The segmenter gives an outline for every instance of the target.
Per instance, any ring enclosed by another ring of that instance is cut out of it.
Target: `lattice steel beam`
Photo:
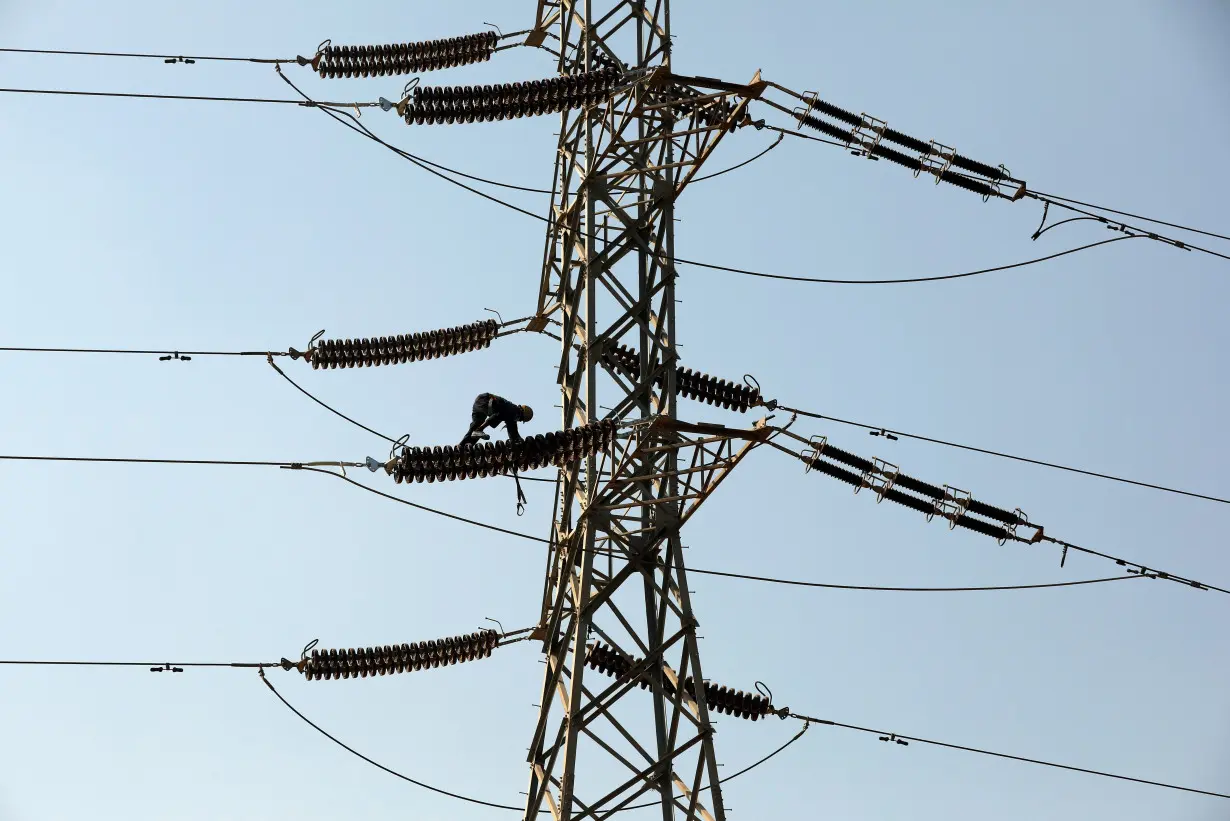
[[[618,66],[626,75],[616,92],[599,105],[562,115],[550,214],[534,329],[557,317],[563,342],[558,373],[565,429],[609,417],[622,425],[612,450],[562,469],[538,633],[547,656],[539,712],[530,746],[526,819],[534,819],[544,806],[559,821],[605,817],[640,800],[660,804],[662,819],[725,821],[709,712],[702,687],[689,695],[678,683],[688,677],[703,681],[679,529],[747,453],[770,432],[687,424],[676,419],[674,203],[727,133],[748,122],[745,106],[764,89],[757,76],[746,86],[672,74],[670,64],[670,21],[668,0],[538,1],[536,23],[526,42],[556,51],[561,75]],[[622,698],[638,684],[620,681],[591,690],[584,678],[586,646],[592,635],[641,660],[653,703]],[[602,351],[621,343],[637,349],[637,368],[610,368]]]

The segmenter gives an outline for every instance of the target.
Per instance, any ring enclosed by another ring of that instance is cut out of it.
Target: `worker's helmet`
[[[521,413],[522,421],[530,421],[533,417],[533,412],[532,408],[526,405],[520,405],[519,408]]]

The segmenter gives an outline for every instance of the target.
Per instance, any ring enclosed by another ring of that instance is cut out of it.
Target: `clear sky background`
[[[292,107],[1,95],[0,345],[300,349],[320,327],[342,338],[403,333],[531,312],[541,267],[542,225],[437,180],[310,110]],[[686,365],[729,378],[754,372],[769,395],[800,408],[1227,496],[1227,262],[1135,240],[1026,269],[934,285],[858,287],[791,284],[681,268],[679,333]],[[272,469],[8,463],[0,465],[0,656],[8,658],[263,661],[296,654],[313,637],[329,647],[407,642],[472,631],[489,615],[517,628],[537,619],[544,557],[537,546],[396,505],[324,477]],[[1229,598],[1158,581],[1034,592],[925,594],[814,591],[694,576],[706,675],[742,690],[765,680],[781,705],[838,721],[1230,792]],[[1034,188],[1227,232],[1230,10],[1215,0],[1173,3],[675,3],[676,70],[744,81],[755,71],[991,163],[1003,162]],[[328,743],[281,706],[250,671],[21,668],[0,669],[0,819],[494,819],[514,814],[460,804],[395,780]],[[755,165],[690,189],[679,209],[680,256],[789,274],[877,278],[943,274],[1013,262],[1108,237],[1104,227],[1081,222],[1030,241],[1041,211],[1035,202],[991,202],[819,144],[789,139]],[[383,458],[388,446],[309,403],[258,360],[12,355],[0,356],[0,452],[26,454],[294,460]],[[688,527],[689,562],[699,567],[849,584],[966,585],[1032,583],[1116,575],[1114,565],[1073,554],[1062,571],[1052,546],[999,546],[811,474],[780,453],[757,451]],[[1228,802],[816,727],[786,754],[726,787],[733,818],[1214,820],[1230,817]],[[541,675],[537,647],[523,642],[482,663],[370,681],[311,683],[279,670],[270,675],[293,704],[366,754],[434,785],[518,804]],[[528,26],[535,3],[29,3],[0,1],[0,45],[281,57],[312,53],[318,42],[384,43]],[[1006,508],[1020,506],[1055,536],[1218,584],[1230,581],[1223,506],[819,423],[797,427]],[[541,409],[529,432],[554,426],[556,343],[521,334],[478,354],[392,368],[323,372],[285,362],[306,388],[372,426],[426,445],[457,440],[476,392],[490,390]],[[0,86],[284,97],[289,91],[266,66],[2,56]],[[555,119],[413,129],[377,109],[362,118],[386,138],[439,162],[518,184],[548,184]],[[550,517],[550,486],[534,484],[523,520],[504,480],[395,488],[385,476],[362,478],[430,506],[545,535]],[[786,741],[796,725],[720,718],[716,741],[728,773]],[[549,55],[517,48],[484,65],[424,76],[428,83],[482,83],[549,76]],[[289,66],[310,93],[324,99],[396,98],[404,78],[328,81]],[[773,135],[744,129],[724,142],[711,171],[759,152]],[[751,419],[683,401],[682,416],[736,425]],[[542,211],[545,197],[511,192],[517,203]]]

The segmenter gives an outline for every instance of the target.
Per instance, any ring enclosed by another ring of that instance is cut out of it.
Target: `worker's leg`
[[[480,395],[476,400],[472,408],[472,420],[471,425],[461,444],[473,444],[489,436],[481,433],[483,429],[490,425],[489,412],[489,403],[486,395]]]
[[[508,440],[511,442],[518,442],[522,440],[522,438],[518,430],[518,424],[516,419],[511,417],[506,417],[504,421],[508,432]]]

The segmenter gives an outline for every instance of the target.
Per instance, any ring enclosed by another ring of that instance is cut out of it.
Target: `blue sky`
[[[447,185],[302,108],[3,95],[0,345],[300,349],[319,327],[341,337],[400,334],[532,310],[541,258],[541,225]],[[730,378],[754,372],[768,394],[800,408],[1226,496],[1227,264],[1146,241],[1121,243],[1039,266],[947,284],[858,288],[778,283],[681,268],[678,330],[686,365]],[[406,642],[472,631],[488,616],[522,627],[537,618],[544,558],[536,546],[397,506],[326,478],[270,469],[5,463],[1,468],[0,657],[261,661],[291,655],[316,636],[325,647]],[[823,718],[1230,792],[1230,710],[1225,597],[1152,581],[1019,593],[907,594],[806,591],[694,576],[706,675],[742,690],[765,680],[782,704]],[[1183,3],[675,4],[676,71],[737,79],[763,75],[1011,170],[1035,188],[1225,232],[1230,12],[1213,1]],[[327,743],[280,706],[251,672],[6,668],[0,672],[0,820],[38,819],[493,818],[512,814],[459,804],[395,780]],[[784,273],[875,278],[949,273],[1013,262],[1108,236],[1083,222],[1029,241],[1041,213],[1034,202],[996,203],[819,145],[790,139],[751,167],[690,188],[679,210],[679,256]],[[388,447],[306,401],[259,360],[2,356],[0,446],[3,453],[281,460],[358,459]],[[1114,575],[1114,566],[1074,555],[1062,571],[1052,547],[1003,546],[858,496],[772,451],[750,457],[688,528],[689,562],[699,567],[852,584],[963,585],[1031,583]],[[815,727],[787,753],[725,789],[733,818],[966,819],[1224,819],[1220,801]],[[358,682],[308,683],[279,670],[270,675],[293,704],[364,752],[427,783],[518,804],[540,678],[537,649],[526,642],[473,665]],[[284,57],[312,53],[317,42],[384,43],[528,26],[535,4],[128,3],[117,6],[0,2],[0,45]],[[1054,536],[1223,585],[1230,579],[1220,506],[808,421],[798,429],[1005,507],[1022,507]],[[524,334],[477,354],[394,368],[326,373],[287,363],[304,386],[370,425],[429,445],[458,439],[474,394],[487,389],[545,410],[555,403],[555,343]],[[266,66],[1,56],[1,86],[282,97],[287,89]],[[439,162],[522,185],[550,181],[554,119],[415,129],[375,110],[363,118],[385,138]],[[396,489],[413,500],[508,527],[547,532],[551,492],[533,485],[529,513],[517,520],[507,484],[494,481]],[[718,722],[718,755],[731,773],[789,738],[793,724]],[[423,77],[429,83],[493,82],[549,76],[551,60],[528,49],[503,52],[491,63]],[[320,98],[368,100],[400,92],[401,78],[326,82],[295,66],[287,72]],[[759,152],[772,136],[744,129],[724,142],[713,170]],[[750,419],[683,402],[684,418],[738,424]]]

